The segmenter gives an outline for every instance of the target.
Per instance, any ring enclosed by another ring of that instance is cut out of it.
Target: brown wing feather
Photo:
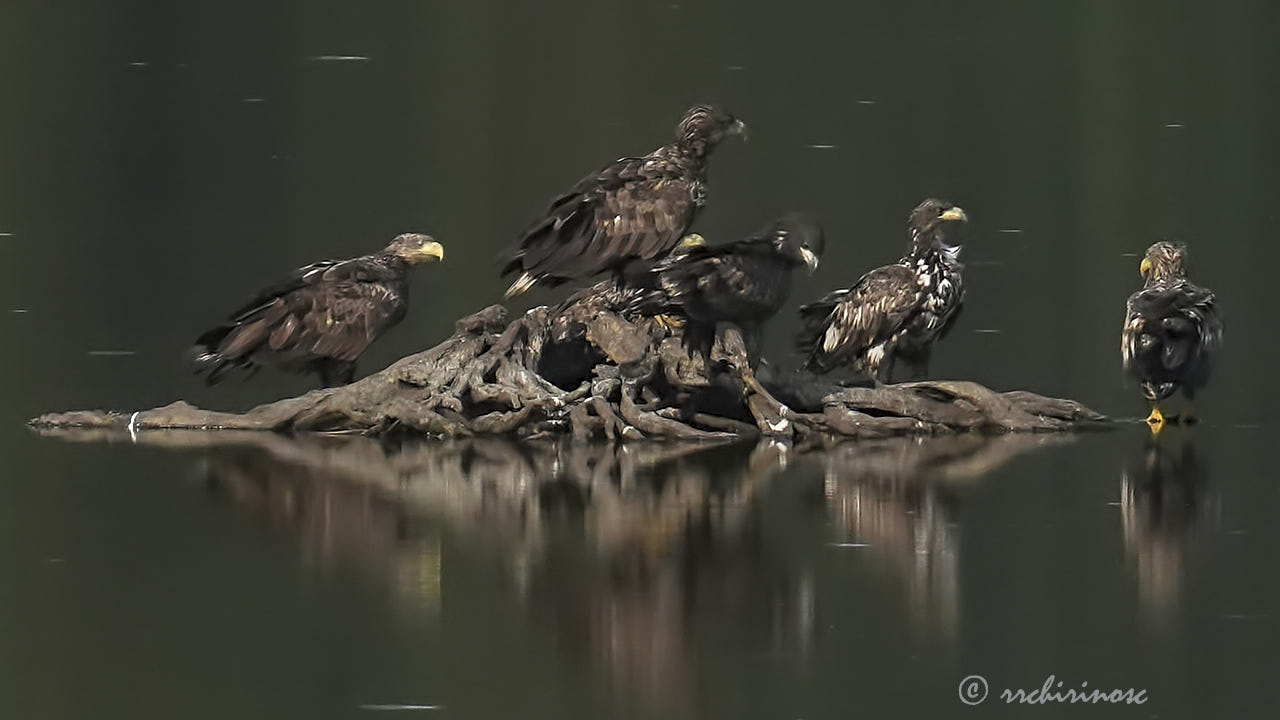
[[[692,223],[698,206],[696,199],[700,192],[700,180],[687,169],[666,157],[662,149],[645,158],[624,158],[579,182],[571,192],[556,198],[543,216],[531,224],[519,240],[519,247],[503,270],[503,276],[521,271],[551,285],[616,269],[631,259],[653,260],[664,255],[676,245]]]
[[[293,347],[309,356],[328,358],[344,361],[355,361],[379,335],[400,319],[401,314],[395,311],[402,304],[395,291],[382,284],[369,283],[351,284],[343,283],[326,288],[324,295],[307,298],[310,306],[304,314],[296,315],[299,329],[293,338]]]
[[[844,358],[856,358],[868,349],[888,340],[903,327],[918,308],[919,287],[911,270],[903,265],[888,265],[865,274],[854,287],[836,297],[830,296],[801,310],[802,316],[808,311],[810,326],[801,338],[801,345],[808,350],[812,363],[827,369]],[[827,309],[826,315],[815,317],[817,309]]]
[[[1139,381],[1150,399],[1157,400],[1167,396],[1180,386],[1192,392],[1207,381],[1214,358],[1222,344],[1222,321],[1217,310],[1213,293],[1186,281],[1145,288],[1131,295],[1126,304],[1126,315],[1121,344],[1123,367]]]
[[[198,339],[194,359],[199,369],[208,371],[208,382],[214,383],[227,368],[269,364],[300,373],[314,368],[317,362],[330,361],[352,362],[382,333],[403,318],[407,307],[403,270],[385,266],[367,257],[339,263],[323,263],[299,269],[290,278],[267,289],[234,315],[229,322],[205,333]]]

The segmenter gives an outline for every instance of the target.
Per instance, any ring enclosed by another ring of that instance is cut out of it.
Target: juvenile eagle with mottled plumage
[[[910,238],[907,254],[896,263],[869,271],[853,287],[839,290],[799,309],[803,325],[795,344],[806,357],[806,367],[816,372],[826,372],[844,363],[872,377],[875,382],[891,382],[894,363],[899,359],[909,364],[915,374],[925,376],[933,344],[948,331],[962,305],[964,294],[961,274],[959,232],[968,220],[963,210],[949,202],[928,198],[913,210],[908,219]]]
[[[1187,251],[1184,245],[1163,241],[1150,246],[1139,266],[1145,287],[1128,297],[1121,346],[1123,366],[1140,384],[1145,397],[1154,404],[1149,421],[1158,425],[1163,419],[1157,404],[1180,389],[1189,401],[1207,383],[1214,359],[1222,345],[1223,323],[1212,292],[1191,282],[1187,277],[1186,263]]]
[[[502,269],[502,276],[521,273],[505,293],[508,298],[524,292],[537,284],[551,287],[608,272],[623,273],[630,261],[662,259],[684,237],[706,197],[707,161],[712,151],[728,135],[745,135],[745,123],[712,106],[700,105],[689,109],[676,127],[675,141],[641,157],[624,157],[579,181],[571,190],[553,199],[543,216],[531,223],[518,240],[518,246]]]
[[[823,230],[815,220],[801,213],[791,213],[780,218],[743,240],[722,245],[696,247],[658,263],[651,271],[650,288],[632,302],[631,310],[644,315],[668,315],[686,318],[683,339],[686,348],[709,358],[718,323],[732,323],[741,328],[750,360],[754,363],[758,356],[762,325],[780,309],[789,296],[792,271],[798,267],[816,268],[824,248]]]
[[[427,235],[402,234],[379,253],[345,260],[325,261],[298,268],[285,279],[263,290],[222,324],[199,336],[191,355],[197,373],[204,373],[208,384],[215,384],[232,368],[242,368],[252,373],[265,364],[292,373],[318,373],[324,387],[352,382],[357,359],[371,343],[406,316],[408,305],[408,269],[419,264],[443,259],[443,247]]]

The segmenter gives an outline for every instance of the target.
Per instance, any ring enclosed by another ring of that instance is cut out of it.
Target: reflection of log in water
[[[354,445],[339,448],[319,441],[308,449],[321,457],[342,460],[327,469],[287,461],[272,451],[284,450],[286,456],[303,448],[276,443],[225,446],[208,453],[204,467],[207,488],[214,497],[227,500],[265,520],[272,527],[296,535],[304,560],[323,568],[354,567],[393,587],[397,598],[412,607],[435,614],[439,610],[441,587],[441,538],[434,529],[405,512],[402,505],[373,485],[341,482],[343,463],[357,464],[361,457],[375,458],[381,455],[377,448]]]
[[[679,706],[690,703],[699,678],[693,629],[734,601],[746,601],[749,611],[793,604],[785,572],[773,577],[761,567],[752,536],[750,504],[781,462],[781,446],[766,444],[757,450],[680,445],[514,444],[496,439],[424,445],[414,444],[387,451],[371,440],[353,439],[342,449],[310,447],[275,437],[264,446],[254,440],[260,459],[258,483],[281,484],[272,497],[317,496],[303,507],[327,518],[343,511],[332,506],[342,497],[370,538],[399,536],[409,517],[442,521],[447,538],[457,538],[467,555],[499,563],[509,575],[513,592],[541,624],[551,624],[556,639],[605,669],[615,683],[643,698],[665,698]],[[323,537],[306,529],[327,522],[296,515],[293,524],[307,543]],[[399,508],[395,513],[372,515],[368,509],[376,502]],[[349,537],[355,546],[370,546],[381,541]]]
[[[721,621],[763,631],[773,653],[800,645],[795,634],[810,627],[796,619],[810,617],[810,593],[775,561],[763,560],[753,501],[785,461],[789,447],[779,443],[725,446],[657,444],[514,443],[494,438],[392,447],[368,438],[308,436],[293,439],[273,434],[169,431],[137,435],[140,443],[201,450],[210,490],[298,537],[304,555],[328,566],[353,563],[396,588],[398,597],[435,613],[449,587],[442,554],[501,568],[513,596],[560,642],[635,695],[690,709],[700,680],[698,631]],[[106,439],[110,436],[75,433],[73,439]]]
[[[937,438],[925,442],[907,437],[836,446],[824,458],[824,490],[838,528],[847,542],[867,545],[862,551],[872,556],[904,584],[914,627],[952,637],[956,630],[959,613],[960,550],[955,516],[962,486],[978,480],[1021,453],[1050,444],[1060,444],[1068,440],[1060,436],[1005,435],[990,437],[969,434]]]
[[[572,552],[549,552],[529,586],[528,601],[536,616],[553,620],[558,638],[604,665],[614,682],[644,698],[661,698],[675,706],[692,708],[701,677],[699,636],[721,622],[764,635],[748,638],[753,645],[763,639],[767,652],[776,656],[802,644],[795,618],[811,614],[808,599],[789,567],[777,567],[763,550],[754,502],[784,461],[785,446],[765,444],[755,449],[696,455],[657,468],[623,492],[594,493],[582,516],[583,538],[591,545],[589,557],[575,557]]]
[[[660,702],[670,712],[694,712],[702,673],[700,638],[713,634],[778,663],[802,662],[813,640],[819,590],[813,575],[796,559],[813,550],[777,546],[807,540],[769,530],[758,501],[787,461],[814,460],[826,469],[828,502],[848,538],[870,543],[895,576],[905,578],[918,626],[949,632],[955,625],[960,566],[951,518],[963,481],[975,480],[1017,454],[1062,436],[1029,435],[986,437],[968,434],[921,440],[890,440],[843,445],[800,455],[783,443],[765,442],[753,449],[740,445],[524,443],[485,439],[391,446],[367,438],[287,437],[261,433],[170,432],[139,433],[137,442],[203,450],[211,489],[300,538],[304,554],[326,564],[352,562],[394,585],[415,606],[439,610],[453,560],[501,568],[514,598],[575,655],[586,657],[630,697]],[[789,527],[812,527],[814,506],[795,500],[806,493],[774,492],[770,511],[805,515]]]
[[[1168,624],[1178,605],[1186,553],[1200,517],[1212,502],[1208,489],[1208,476],[1189,436],[1180,445],[1174,437],[1148,438],[1140,467],[1135,471],[1128,462],[1121,478],[1121,505],[1124,542],[1127,553],[1133,558],[1140,602],[1146,617],[1158,624]]]

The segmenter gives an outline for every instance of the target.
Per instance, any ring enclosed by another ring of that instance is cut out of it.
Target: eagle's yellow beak
[[[423,244],[414,254],[415,262],[426,262],[430,260],[442,261],[444,257],[444,251],[443,246],[438,242],[432,241]]]
[[[956,221],[967,222],[968,218],[963,209],[959,207],[952,207],[940,214],[939,219],[943,221]]]
[[[701,247],[706,245],[705,239],[700,234],[692,233],[683,237],[676,246],[675,250],[688,250],[697,247]]]
[[[1152,264],[1149,258],[1143,258],[1140,264],[1140,275],[1144,277],[1148,274],[1151,269]]]

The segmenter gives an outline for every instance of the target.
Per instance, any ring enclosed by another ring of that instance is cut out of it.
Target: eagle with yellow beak
[[[1213,362],[1222,345],[1223,323],[1212,292],[1187,280],[1187,249],[1183,244],[1161,241],[1149,246],[1139,266],[1145,286],[1127,299],[1121,346],[1123,366],[1138,382],[1144,395],[1153,405],[1147,420],[1156,433],[1164,426],[1165,418],[1158,404],[1180,389],[1189,402],[1208,381]],[[1190,411],[1183,413],[1182,420],[1190,420]]]

